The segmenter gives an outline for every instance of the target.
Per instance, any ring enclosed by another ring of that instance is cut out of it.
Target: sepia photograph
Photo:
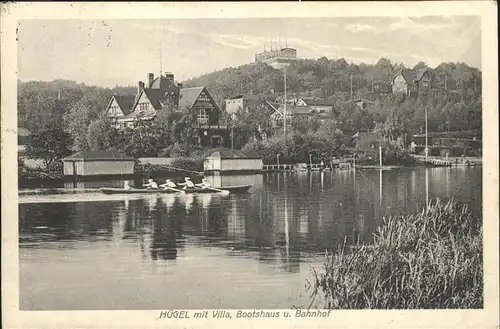
[[[19,311],[104,311],[161,310],[158,318],[279,318],[326,318],[336,310],[481,310],[485,309],[484,220],[497,220],[484,217],[485,189],[498,185],[498,176],[484,171],[485,139],[498,137],[484,133],[485,111],[499,112],[496,103],[486,107],[484,71],[492,67],[484,61],[482,18],[480,14],[412,14],[411,9],[402,15],[372,14],[300,17],[142,17],[100,18],[83,17],[25,18],[15,21],[16,80],[7,80],[15,90],[15,127],[17,175],[8,171],[16,196],[17,218],[8,218],[15,227]]]

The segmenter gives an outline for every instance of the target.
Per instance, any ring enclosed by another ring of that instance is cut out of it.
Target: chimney
[[[174,83],[174,74],[170,73],[171,72],[166,72],[165,74],[165,78],[171,82]]]
[[[138,81],[138,85],[137,94],[139,94],[144,88],[144,83],[142,81]]]
[[[154,79],[154,74],[152,73],[148,73],[147,78],[148,84],[148,88],[152,88],[153,83]]]
[[[183,87],[183,84],[181,83],[177,83],[177,87],[180,89],[184,88]]]

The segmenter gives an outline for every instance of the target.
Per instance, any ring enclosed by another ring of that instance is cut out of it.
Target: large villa
[[[112,97],[105,110],[105,114],[108,118],[112,118],[118,128],[133,127],[136,120],[152,120],[160,110],[167,109],[186,112],[193,111],[196,115],[199,132],[198,141],[201,146],[215,147],[220,146],[227,146],[229,142],[229,132],[226,125],[220,124],[221,111],[205,86],[189,88],[183,88],[181,83],[176,82],[173,74],[169,73],[161,74],[155,78],[153,73],[148,73],[146,83],[139,81],[137,87],[137,92],[135,96],[120,96],[116,95]]]

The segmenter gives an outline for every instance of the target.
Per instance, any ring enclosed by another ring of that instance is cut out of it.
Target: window
[[[120,108],[119,110],[118,106],[111,106],[108,112],[109,117],[110,116],[119,116],[121,113]]]
[[[198,119],[198,124],[208,124],[209,119],[208,110],[206,109],[201,109],[199,110]]]
[[[149,107],[149,104],[147,103],[141,103],[137,104],[139,105],[139,110],[140,112],[147,111]]]

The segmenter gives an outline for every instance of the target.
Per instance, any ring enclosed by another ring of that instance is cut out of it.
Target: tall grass
[[[313,271],[313,281],[308,283],[312,298],[310,307],[338,309],[430,309],[483,308],[483,264],[482,241],[482,219],[474,216],[468,211],[467,206],[452,200],[446,203],[437,200],[426,209],[419,213],[385,219],[383,224],[375,234],[373,243],[366,245],[346,246],[345,242],[335,254],[327,254],[323,268],[318,272]]]

